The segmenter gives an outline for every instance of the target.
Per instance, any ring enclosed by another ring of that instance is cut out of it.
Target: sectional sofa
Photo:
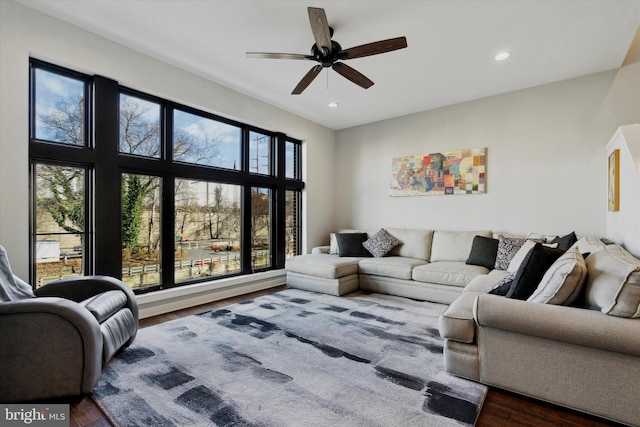
[[[312,253],[291,258],[286,263],[288,286],[319,292],[341,295],[360,289],[449,304],[440,319],[440,332],[444,340],[444,360],[446,371],[452,374],[629,425],[640,425],[640,265],[640,261],[616,244],[606,244],[597,238],[585,237],[569,242],[544,236],[497,236],[489,230],[458,231],[387,228],[383,230],[393,240],[376,256],[358,250],[381,233],[377,230],[342,230],[331,235],[331,245],[313,248]],[[535,276],[535,282],[525,298],[518,296],[518,286]],[[555,241],[570,247],[554,250]],[[545,264],[539,260],[551,255]]]
[[[401,242],[383,257],[339,256],[336,235],[363,233],[372,237],[378,230],[355,230],[345,229],[331,235],[331,245],[313,248],[312,253],[291,258],[286,261],[287,277],[287,284],[292,287],[337,295],[341,295],[358,289],[450,304],[463,292],[465,286],[476,276],[490,274],[491,270],[483,266],[466,264],[475,236],[492,237],[492,232],[487,230],[469,231],[462,232],[422,229],[386,228],[384,229]],[[502,273],[494,273],[496,279],[502,278]]]

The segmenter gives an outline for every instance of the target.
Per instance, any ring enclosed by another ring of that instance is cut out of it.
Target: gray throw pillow
[[[383,257],[389,252],[403,242],[401,241],[382,228],[373,236],[369,239],[364,242],[363,245],[374,257]]]

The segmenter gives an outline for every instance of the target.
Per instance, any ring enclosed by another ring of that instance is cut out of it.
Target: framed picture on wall
[[[620,197],[619,191],[620,171],[620,150],[616,149],[609,155],[608,162],[608,211],[612,212],[619,211]]]
[[[482,148],[474,148],[452,151],[392,158],[391,163],[390,195],[394,197],[401,196],[465,195],[486,193],[486,169],[487,147]]]

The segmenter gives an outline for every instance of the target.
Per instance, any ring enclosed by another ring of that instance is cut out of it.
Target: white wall
[[[304,177],[308,184],[304,197],[305,222],[314,226],[307,229],[304,237],[305,249],[322,243],[333,224],[333,207],[325,201],[332,199],[335,186],[331,173],[327,173],[333,163],[335,138],[334,131],[204,79],[198,76],[141,54],[128,48],[13,2],[1,0],[0,5],[0,156],[0,242],[10,254],[13,268],[18,276],[28,277],[29,206],[28,193],[28,61],[30,56],[90,74],[98,74],[118,81],[126,86],[267,129],[282,132],[304,141],[303,155],[314,162],[306,162]]]
[[[336,227],[357,227],[367,229],[396,226],[457,230],[490,229],[497,232],[563,234],[575,230],[577,234],[606,235],[606,145],[616,128],[621,124],[637,122],[640,115],[640,69],[634,64],[618,71],[614,70],[565,81],[343,130],[337,132],[337,154],[336,181],[342,190],[336,194],[337,216]],[[487,193],[481,195],[389,197],[391,157],[487,146]]]
[[[619,211],[607,212],[607,221],[606,236],[610,239],[622,243],[634,256],[640,256],[640,124],[621,126],[613,136],[607,147],[607,157],[616,149],[620,149],[620,162],[619,166],[620,180],[619,192],[620,200]]]

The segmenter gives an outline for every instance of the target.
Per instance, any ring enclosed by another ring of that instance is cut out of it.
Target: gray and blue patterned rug
[[[292,289],[279,292],[188,317],[141,329],[135,342],[106,366],[92,397],[116,426],[420,426],[453,426],[474,424],[487,391],[485,386],[448,375],[444,372],[441,339],[437,330],[438,318],[447,306],[380,294],[353,293],[344,298]]]

